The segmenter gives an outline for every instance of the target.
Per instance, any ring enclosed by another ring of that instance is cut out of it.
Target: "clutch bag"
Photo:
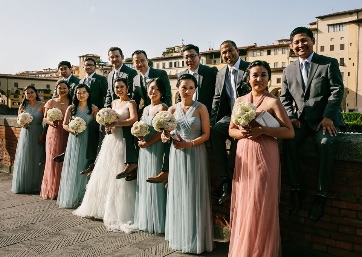
[[[271,127],[280,127],[279,121],[275,119],[269,112],[265,111],[263,111],[255,120],[256,122],[262,126]]]

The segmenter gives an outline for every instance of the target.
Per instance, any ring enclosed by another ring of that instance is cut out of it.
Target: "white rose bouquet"
[[[82,133],[87,127],[87,125],[85,121],[81,118],[80,117],[76,117],[70,121],[68,125],[69,125],[69,128],[73,130],[78,134]]]
[[[47,111],[47,118],[50,122],[59,121],[63,119],[63,115],[60,109],[56,108],[52,108]]]
[[[244,127],[248,125],[256,116],[256,108],[252,103],[248,102],[236,102],[234,105],[232,113],[231,119],[235,125]]]
[[[161,112],[157,113],[153,119],[152,124],[155,130],[159,132],[161,132],[164,130],[171,131],[175,129],[177,125],[175,117],[170,113],[167,111],[159,111]]]
[[[97,113],[96,117],[96,121],[100,124],[105,126],[114,122],[118,120],[119,118],[119,117],[118,113],[114,110],[110,108],[103,108]]]
[[[25,125],[30,123],[33,119],[32,115],[28,113],[24,112],[22,113],[20,113],[17,118],[17,122],[20,126],[24,127]]]
[[[131,134],[140,139],[141,139],[150,133],[149,128],[149,126],[143,121],[138,121],[134,123],[131,129]]]

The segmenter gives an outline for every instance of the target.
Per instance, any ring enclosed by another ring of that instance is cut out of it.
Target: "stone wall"
[[[300,254],[297,256],[329,256],[352,257],[362,256],[362,134],[340,134],[336,140],[335,173],[331,197],[326,203],[325,214],[319,222],[312,222],[307,217],[308,211],[311,205],[317,183],[316,156],[316,149],[312,139],[307,140],[300,150],[300,158],[305,176],[305,182],[308,195],[303,203],[303,207],[298,215],[290,216],[288,212],[289,204],[289,188],[283,166],[281,172],[280,217],[281,234],[283,247],[287,246]],[[21,129],[16,123],[16,116],[0,116],[0,171],[11,172],[16,150],[17,140]],[[226,202],[222,205],[217,204],[217,199],[213,199],[213,211],[216,237],[221,241],[227,241],[230,202]],[[212,191],[219,182],[213,174],[213,160],[209,157]],[[210,147],[208,149],[211,158]],[[285,253],[284,256],[291,256]],[[301,252],[307,252],[302,255]]]

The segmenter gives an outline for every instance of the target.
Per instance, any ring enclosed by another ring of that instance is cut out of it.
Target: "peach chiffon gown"
[[[56,199],[58,194],[59,187],[61,174],[63,163],[58,163],[53,161],[54,157],[64,152],[66,148],[68,136],[68,132],[64,130],[62,125],[63,121],[61,121],[59,126],[56,128],[49,126],[48,127],[46,138],[46,159],[43,178],[41,188],[40,196],[44,199]],[[47,109],[56,108],[60,109],[64,118],[68,104],[61,104],[57,102],[51,99],[44,105]]]
[[[275,257],[279,256],[280,250],[279,211],[278,209],[279,197],[279,182],[280,176],[279,163],[279,153],[277,140],[272,137],[263,135],[253,139],[242,138],[238,142],[237,147],[235,167],[232,188],[230,225],[231,223],[231,234],[229,250],[229,257]],[[259,107],[266,95],[263,95],[256,104],[258,114],[262,111]],[[252,101],[250,92],[248,96],[248,101]]]

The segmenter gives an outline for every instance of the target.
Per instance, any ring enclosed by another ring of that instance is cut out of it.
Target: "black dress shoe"
[[[316,195],[313,201],[313,203],[308,215],[308,218],[313,221],[317,221],[323,216],[324,212],[324,206],[326,201],[326,197],[321,195]]]
[[[64,152],[59,155],[53,158],[54,161],[59,163],[64,161],[65,152]]]
[[[129,174],[130,176],[132,172],[137,169],[138,166],[137,163],[130,163],[132,164],[127,164],[124,170],[116,176],[116,179],[121,179],[127,177]]]
[[[87,169],[80,172],[80,174],[84,175],[82,174],[88,174],[92,172],[95,166],[95,165],[93,162],[92,165],[91,163]]]
[[[229,183],[225,182],[224,184],[223,182],[223,193],[219,200],[218,201],[218,202],[220,205],[230,198],[231,194],[231,188]]]
[[[137,174],[136,170],[133,170],[130,174],[126,176],[125,180],[127,181],[131,181],[137,179]]]
[[[289,213],[293,215],[297,214],[301,209],[302,205],[302,202],[305,197],[305,195],[304,191],[300,190],[292,190],[290,196],[290,206]]]

